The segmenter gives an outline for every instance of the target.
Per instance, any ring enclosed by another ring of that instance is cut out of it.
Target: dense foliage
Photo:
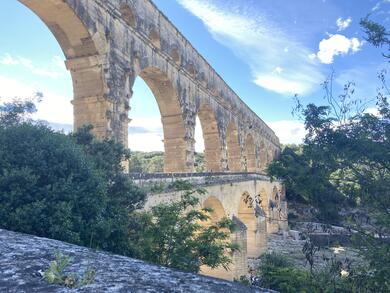
[[[358,291],[362,289],[357,287],[354,279],[350,277],[340,275],[341,263],[330,259],[323,268],[309,272],[299,268],[294,267],[290,261],[283,256],[273,253],[269,254],[266,254],[261,257],[261,263],[257,272],[261,286],[275,290],[284,293],[297,293],[295,292],[310,293],[361,292],[371,292],[369,291]]]
[[[162,204],[154,207],[148,212],[140,212],[132,214],[131,218],[130,233],[130,237],[132,256],[165,266],[171,267],[186,271],[194,272],[198,272],[203,264],[213,268],[221,266],[227,269],[231,261],[230,252],[239,248],[230,243],[230,233],[234,228],[232,221],[225,218],[215,223],[211,221],[210,215],[211,209],[199,209],[199,201],[195,194],[204,194],[203,190],[197,190],[181,184],[185,188],[180,201],[166,204]]]
[[[130,156],[129,163],[129,173],[159,173],[164,171],[164,152],[132,152]],[[195,153],[195,168],[196,172],[201,172],[205,171],[204,160],[204,153]]]
[[[26,113],[33,112],[35,108],[31,102],[18,102],[3,105],[0,109],[0,186],[0,227],[8,229],[38,235],[116,252],[123,252],[127,244],[128,213],[134,210],[143,200],[145,196],[139,189],[135,188],[123,173],[120,166],[122,159],[127,153],[121,146],[111,141],[96,142],[88,131],[91,129],[85,129],[71,137],[64,134],[55,132],[45,125],[33,122],[24,118]]]

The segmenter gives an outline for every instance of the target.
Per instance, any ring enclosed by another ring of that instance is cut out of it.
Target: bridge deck
[[[182,180],[187,181],[196,186],[217,185],[238,182],[251,181],[255,180],[260,181],[270,181],[270,178],[266,174],[262,173],[258,173],[238,172],[234,173],[230,172],[206,172],[204,173],[130,173],[129,175],[135,184],[141,186],[149,186],[157,184],[169,184],[178,180]]]

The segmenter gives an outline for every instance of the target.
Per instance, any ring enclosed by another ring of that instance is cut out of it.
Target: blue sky
[[[181,0],[154,0],[157,5],[247,104],[273,128],[283,143],[299,142],[304,134],[302,123],[291,116],[294,94],[298,92],[304,102],[323,102],[321,84],[334,69],[336,90],[348,81],[355,81],[357,94],[361,99],[373,99],[377,85],[376,72],[389,66],[381,55],[381,50],[372,47],[364,41],[364,36],[359,24],[360,19],[370,13],[386,27],[390,27],[390,0]],[[45,93],[36,117],[48,121],[54,125],[68,129],[72,121],[72,86],[70,75],[64,67],[62,52],[57,42],[39,18],[15,0],[0,1],[0,95],[4,100],[15,96],[22,97],[31,96],[36,89]],[[158,109],[153,96],[141,79],[137,79],[134,89],[135,94],[131,102],[132,109],[129,115],[133,120],[130,126],[129,145],[134,150],[153,150],[162,150],[162,131]],[[197,128],[198,151],[202,150],[201,131]]]

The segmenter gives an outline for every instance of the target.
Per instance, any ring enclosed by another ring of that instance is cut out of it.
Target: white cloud
[[[364,112],[364,113],[370,114],[374,116],[380,116],[380,115],[379,111],[377,107],[371,107],[367,108]]]
[[[281,94],[301,93],[307,91],[307,88],[305,88],[305,84],[295,81],[291,81],[287,79],[281,77],[277,75],[259,75],[255,81],[256,84],[262,87]]]
[[[363,44],[363,42],[356,38],[352,38],[350,39],[344,36],[345,35],[336,34],[334,35],[330,35],[328,39],[324,39],[320,42],[319,46],[319,50],[317,54],[317,58],[319,59],[321,63],[328,64],[332,64],[335,56],[341,55],[345,55],[349,53],[354,53],[358,52]]]
[[[140,118],[136,117],[130,122],[129,127],[129,135],[128,140],[129,148],[134,151],[141,151],[145,152],[158,151],[164,151],[164,145],[163,141],[164,137],[161,119],[159,117],[153,118]],[[195,136],[195,152],[204,152],[204,143],[202,130],[200,124],[199,118],[196,119]]]
[[[260,86],[272,91],[288,95],[308,93],[321,83],[324,78],[318,67],[317,63],[309,58],[310,51],[286,31],[283,30],[276,24],[260,12],[244,5],[238,6],[218,6],[210,1],[192,0],[177,0],[183,7],[202,20],[215,39],[231,49],[244,61],[251,67],[253,76],[253,81]],[[278,67],[283,68],[283,72],[278,73],[276,78],[274,70]],[[283,84],[283,90],[280,89],[280,84]]]
[[[352,21],[352,19],[353,18],[349,17],[345,19],[344,19],[340,17],[341,18],[338,18],[336,22],[338,29],[338,31],[342,31],[349,27]]]
[[[66,74],[66,69],[64,63],[61,58],[62,57],[57,56],[53,57],[51,64],[47,67],[40,66],[36,66],[33,61],[27,58],[18,56],[16,57],[9,54],[5,54],[0,60],[0,64],[8,66],[20,66],[24,68],[29,70],[34,75],[46,77],[55,79],[60,77]]]
[[[34,114],[32,118],[35,119],[43,120],[54,123],[65,124],[73,124],[73,107],[70,102],[72,97],[64,97],[50,91],[39,85],[30,84],[4,76],[0,76],[0,93],[1,101],[4,102],[10,101],[15,98],[25,99],[33,97],[38,91],[43,93],[44,96],[41,102],[37,104],[37,113]]]
[[[281,143],[286,144],[298,144],[302,143],[304,138],[306,134],[306,131],[302,122],[291,120],[282,120],[280,121],[276,121],[267,123],[280,139]]]

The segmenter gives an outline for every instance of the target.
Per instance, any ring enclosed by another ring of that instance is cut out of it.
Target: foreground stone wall
[[[126,145],[128,138],[129,111],[131,106],[132,87],[137,76],[141,77],[148,85],[154,94],[160,110],[164,133],[165,159],[165,172],[190,172],[194,170],[194,136],[196,116],[200,118],[205,144],[206,167],[208,171],[248,171],[253,172],[263,170],[280,152],[279,140],[271,129],[245,104],[175,27],[157,8],[150,0],[19,0],[38,15],[55,35],[66,57],[66,65],[72,76],[74,92],[74,109],[75,129],[87,123],[94,125],[96,135],[101,138],[112,137]]]
[[[186,273],[145,263],[141,261],[97,251],[69,244],[63,242],[16,233],[0,229],[0,254],[1,258],[0,281],[0,292],[14,293],[33,292],[156,292],[192,292],[201,293],[220,292],[224,293],[233,292],[272,292],[267,290],[252,288],[195,274]],[[55,259],[55,252],[60,252],[73,258],[72,264],[69,268],[71,272],[75,272],[82,275],[89,263],[96,270],[96,278],[93,284],[78,289],[72,290],[56,285],[49,285],[42,279],[40,272],[47,270],[51,261]]]

